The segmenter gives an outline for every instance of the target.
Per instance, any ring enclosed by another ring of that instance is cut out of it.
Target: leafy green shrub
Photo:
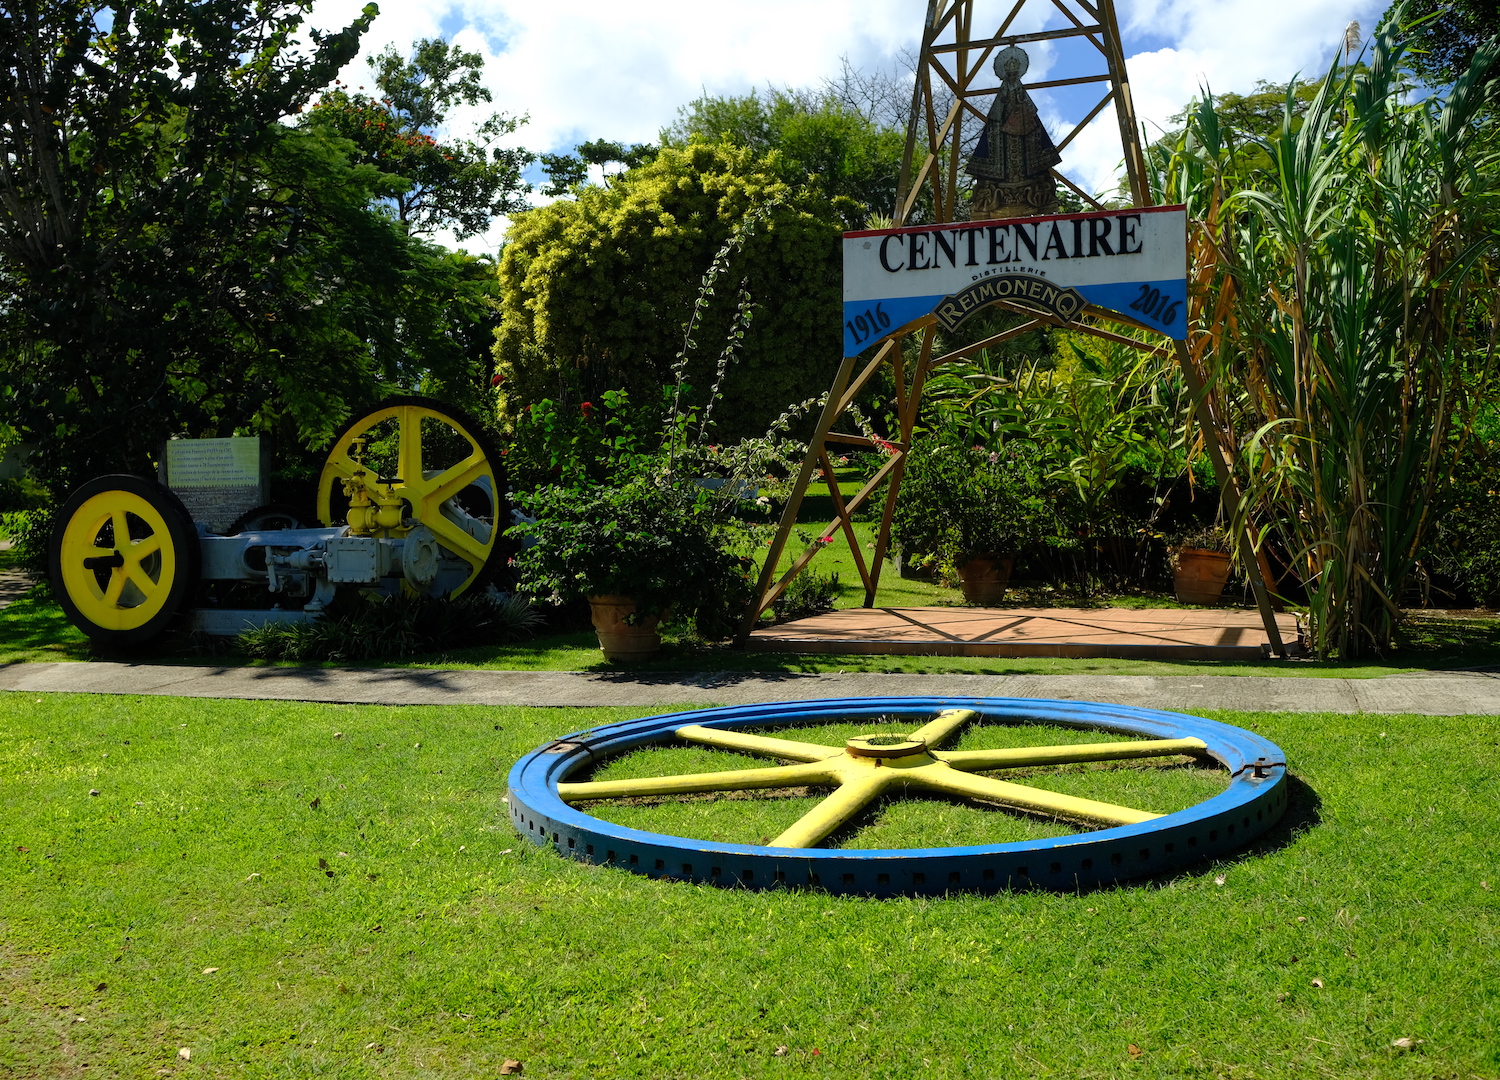
[[[1067,502],[1066,486],[1047,481],[1036,464],[1034,451],[1015,441],[994,450],[929,439],[917,441],[909,455],[891,531],[895,546],[906,557],[933,555],[955,565],[979,554],[1016,554],[1059,535],[1058,504]]]
[[[509,529],[509,535],[537,540],[516,558],[522,589],[530,595],[563,603],[594,595],[623,595],[635,600],[642,615],[661,614],[672,608],[671,617],[694,626],[700,636],[710,639],[729,635],[748,601],[752,564],[731,551],[733,535],[714,519],[714,495],[698,487],[642,476],[621,486],[601,485],[588,488],[549,487],[517,498],[524,511],[538,519]]]
[[[773,612],[778,620],[786,621],[808,617],[832,611],[839,592],[839,575],[835,572],[825,575],[809,567],[798,575],[772,603]]]
[[[10,539],[14,545],[12,553],[17,565],[22,569],[39,576],[47,573],[48,543],[53,523],[53,510],[49,505],[37,508],[10,510],[0,514],[0,539]]]
[[[1472,452],[1459,459],[1452,485],[1444,496],[1424,551],[1424,559],[1430,570],[1454,583],[1473,601],[1492,606],[1500,602],[1500,437],[1477,440]],[[1495,420],[1486,416],[1490,427]]]
[[[397,658],[480,645],[504,644],[525,637],[541,622],[541,617],[524,598],[513,596],[494,599],[484,594],[467,594],[451,600],[401,594],[375,599],[359,597],[311,622],[271,624],[238,635],[236,645],[250,657],[267,660],[317,662],[325,661],[356,662]]]

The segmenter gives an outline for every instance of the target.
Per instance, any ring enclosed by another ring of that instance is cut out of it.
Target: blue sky
[[[391,43],[404,50],[420,37],[444,36],[486,56],[486,78],[500,110],[531,117],[513,140],[536,152],[564,151],[589,138],[651,141],[682,105],[702,93],[729,94],[772,85],[813,85],[837,72],[843,55],[860,67],[890,67],[903,49],[916,50],[927,0],[654,0],[585,0],[548,4],[527,0],[386,0],[360,55],[343,76],[356,86],[368,79],[364,58]],[[1328,65],[1350,20],[1360,21],[1367,37],[1386,5],[1377,0],[1115,0],[1138,114],[1148,126],[1162,124],[1207,82],[1216,91],[1249,91],[1258,79],[1284,81],[1299,71],[1320,72]],[[1111,188],[1120,152],[1115,126],[1108,110],[1069,147],[1062,168],[1091,191]],[[356,16],[362,0],[316,0],[310,20],[317,27],[343,25]],[[1053,130],[1067,130],[1091,104],[1058,97],[1039,102]],[[1050,79],[1069,75],[1067,55],[1034,51],[1031,79],[1044,69]],[[998,22],[1011,3],[977,0],[975,26]],[[503,221],[491,233],[465,242],[471,250],[493,250],[503,237]],[[1047,0],[1028,0],[1027,14],[1052,9]],[[473,119],[458,113],[450,119],[459,128]]]

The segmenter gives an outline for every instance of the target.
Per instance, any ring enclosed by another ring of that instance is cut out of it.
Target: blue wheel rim
[[[1286,759],[1278,746],[1246,729],[1184,714],[1088,702],[1006,698],[869,697],[725,707],[660,715],[583,730],[549,743],[519,759],[508,775],[510,820],[522,837],[573,859],[617,867],[657,878],[757,889],[792,886],[815,887],[837,895],[910,896],[1037,887],[1073,891],[1171,871],[1241,849],[1278,822],[1287,807]],[[806,849],[718,843],[643,831],[601,820],[565,803],[556,786],[574,772],[640,747],[672,740],[676,729],[688,724],[725,729],[881,718],[896,714],[932,714],[952,708],[972,709],[987,719],[1008,719],[1150,737],[1201,739],[1232,778],[1226,790],[1186,809],[1146,822],[1045,839],[958,847],[885,849]]]

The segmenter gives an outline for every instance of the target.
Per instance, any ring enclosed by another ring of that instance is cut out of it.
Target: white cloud
[[[810,85],[836,73],[843,54],[857,65],[888,65],[899,50],[918,47],[924,6],[921,0],[720,0],[712,5],[684,0],[576,0],[568,5],[504,0],[450,0],[402,5],[391,0],[366,37],[362,55],[345,72],[355,86],[369,78],[364,58],[391,44],[404,51],[416,39],[444,34],[486,57],[486,82],[494,94],[496,108],[531,117],[513,141],[537,151],[564,151],[589,138],[650,141],[698,93],[740,93],[769,84]],[[1298,71],[1319,73],[1332,57],[1348,21],[1358,19],[1369,32],[1385,5],[1378,0],[1121,0],[1118,9],[1138,118],[1154,131],[1207,83],[1217,92],[1250,90],[1258,79],[1285,80]],[[1107,108],[1067,150],[1063,168],[1093,190],[1112,189],[1121,154],[1113,111]],[[317,0],[310,21],[323,28],[344,25],[359,13],[360,0]],[[1034,47],[1032,77],[1069,75],[1067,49]],[[1069,127],[1079,116],[1064,116],[1055,101],[1042,100],[1043,113],[1055,127]],[[1010,4],[980,3],[975,33]],[[1040,0],[1032,0],[1025,14],[1033,21],[1056,9]],[[494,249],[499,229],[466,245],[475,250]]]

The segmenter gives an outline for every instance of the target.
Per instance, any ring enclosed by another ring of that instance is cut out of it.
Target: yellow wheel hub
[[[168,600],[178,569],[179,556],[161,511],[148,500],[129,490],[110,490],[89,497],[67,520],[60,543],[60,569],[64,589],[82,616],[95,626],[110,631],[136,630],[160,614]]]
[[[468,565],[469,571],[462,583],[450,591],[456,596],[472,585],[491,558],[507,521],[497,521],[502,503],[497,469],[472,422],[459,418],[430,400],[412,397],[392,399],[349,425],[334,443],[320,478],[317,505],[318,518],[326,525],[342,524],[343,510],[334,503],[344,481],[361,469],[391,483],[392,491],[409,506],[407,523],[381,533],[404,538],[417,523],[430,529],[442,551]],[[455,498],[471,486],[488,491],[489,506],[475,515]],[[356,439],[364,439],[368,445],[363,466],[354,457]]]

